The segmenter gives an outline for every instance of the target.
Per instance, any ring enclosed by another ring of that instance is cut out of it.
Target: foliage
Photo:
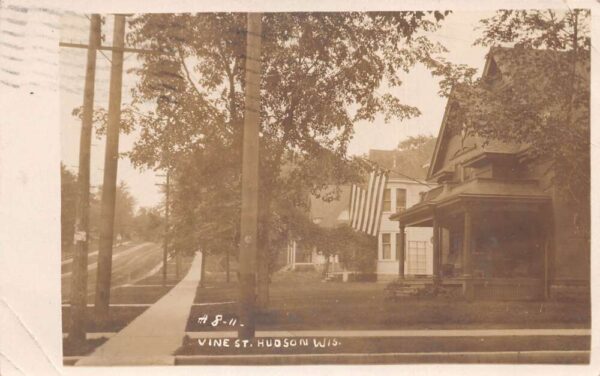
[[[115,239],[119,234],[124,239],[130,239],[133,233],[133,221],[135,206],[135,199],[131,194],[127,185],[124,181],[120,181],[116,188],[115,212],[114,223],[114,235]],[[95,195],[90,196],[90,232],[98,234],[100,229],[101,211],[102,186],[101,185]]]
[[[402,141],[398,144],[397,149],[400,151],[413,150],[421,148],[425,145],[431,142],[436,139],[434,136],[428,135],[419,135],[417,136],[412,136]]]
[[[378,89],[384,81],[392,88],[401,85],[400,75],[419,62],[427,65],[438,74],[450,74],[449,65],[434,55],[444,51],[443,46],[431,42],[422,32],[436,30],[447,12],[323,13],[300,13],[271,13],[263,15],[262,77],[261,84],[260,186],[261,209],[259,228],[262,247],[274,251],[287,235],[286,207],[303,207],[308,192],[318,195],[326,184],[342,184],[359,180],[365,166],[347,155],[347,146],[352,136],[354,122],[371,119],[381,112],[387,120],[409,118],[420,114],[417,109]],[[174,230],[180,248],[205,246],[220,250],[226,247],[237,248],[240,177],[245,51],[245,15],[234,13],[199,14],[143,14],[133,18],[128,42],[163,53],[140,55],[141,67],[135,71],[141,77],[135,91],[130,121],[140,127],[141,134],[130,156],[134,164],[141,167],[169,169],[174,172],[176,187],[173,197]],[[154,108],[149,113],[140,110],[149,104]]]
[[[481,20],[482,35],[474,43],[486,46],[506,43],[516,46],[555,50],[570,50],[574,48],[574,43],[584,49],[589,49],[591,44],[590,33],[590,11],[581,9],[571,9],[564,11],[549,9],[541,10],[498,10],[495,16]]]
[[[377,239],[364,233],[355,231],[348,225],[342,225],[335,227],[323,227],[310,221],[307,216],[302,213],[297,212],[292,220],[288,221],[293,224],[289,229],[289,234],[291,238],[295,239],[304,247],[311,248],[316,247],[318,251],[326,257],[337,255],[344,268],[365,273],[372,273],[375,269],[375,263],[377,256]]]
[[[141,207],[133,218],[132,224],[133,232],[137,238],[141,240],[157,242],[163,237],[164,231],[164,217],[160,208],[156,207],[147,208],[145,207]]]
[[[259,250],[272,262],[277,249],[287,238],[292,222],[286,222],[288,208],[303,208],[308,193],[329,200],[333,197],[323,191],[325,186],[358,182],[370,166],[346,154],[356,121],[375,119],[376,114],[383,114],[386,121],[407,119],[419,115],[420,111],[381,89],[386,86],[391,91],[402,84],[400,77],[418,63],[424,64],[434,75],[441,76],[440,93],[447,95],[452,82],[459,77],[471,77],[474,70],[465,66],[454,66],[439,56],[445,49],[427,38],[425,33],[437,30],[448,12],[425,12],[313,13],[269,13],[263,16],[263,33],[261,93]],[[202,246],[213,252],[236,251],[238,243],[239,225],[241,160],[245,80],[246,16],[238,13],[142,14],[131,18],[128,43],[156,51],[156,54],[139,54],[140,66],[132,70],[141,78],[133,92],[133,103],[124,109],[120,125],[123,133],[138,128],[141,134],[128,156],[136,167],[169,170],[173,177],[171,245],[173,250],[188,251]],[[106,126],[106,111],[98,110],[95,115],[97,135],[102,135]]]
[[[371,273],[375,272],[376,261],[377,257],[377,240],[376,238],[354,230],[348,225],[344,225],[336,228],[326,230],[328,240],[327,242],[329,251],[339,256],[339,260],[344,267],[349,270],[359,271],[365,273]]]
[[[229,165],[225,158],[217,160],[203,158],[202,151],[197,152],[182,159],[177,168],[173,173],[175,183],[171,191],[173,199],[171,204],[172,214],[172,236],[170,236],[173,248],[181,252],[193,252],[200,248],[213,253],[228,251],[235,254],[237,250],[237,238],[239,231],[240,200],[239,193],[239,178],[236,168]]]
[[[502,64],[502,71],[490,78],[480,79],[471,84],[457,86],[453,94],[456,118],[451,123],[462,126],[465,132],[477,135],[488,141],[495,140],[525,145],[530,158],[546,158],[553,163],[555,173],[554,184],[576,207],[579,229],[589,236],[590,162],[590,64],[589,10],[574,9],[563,12],[548,10],[518,11],[500,10],[495,16],[481,21],[483,36],[476,41],[481,45],[510,44],[513,48],[492,47],[490,54]]]
[[[61,163],[61,226],[62,246],[63,252],[70,250],[73,243],[73,238],[76,215],[77,196],[78,196],[77,178],[75,174],[71,172]],[[117,187],[116,196],[114,231],[115,237],[120,234],[123,239],[127,239],[131,237],[133,230],[133,214],[135,207],[135,200],[131,195],[128,187],[122,180]],[[92,238],[99,233],[100,219],[100,215],[101,187],[98,193],[90,195],[90,235]]]

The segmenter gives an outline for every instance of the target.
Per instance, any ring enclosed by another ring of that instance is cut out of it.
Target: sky
[[[351,155],[367,154],[370,149],[393,149],[403,140],[411,136],[422,135],[432,135],[437,136],[443,115],[446,100],[437,94],[439,89],[437,79],[433,78],[428,70],[422,66],[417,66],[402,77],[403,85],[393,92],[403,103],[415,106],[423,113],[419,117],[402,121],[393,120],[386,124],[382,117],[378,117],[372,122],[360,122],[355,125],[355,133],[348,150]],[[81,126],[80,120],[72,115],[72,110],[82,105],[83,97],[83,88],[86,60],[86,49],[64,48],[60,50],[60,74],[61,160],[71,171],[76,172],[78,167],[79,139]],[[445,56],[450,62],[466,64],[479,69],[479,74],[483,68],[487,48],[472,45],[478,34],[475,29],[480,19],[492,16],[491,12],[457,12],[447,16],[441,28],[430,36],[432,40],[442,43],[449,51]],[[133,167],[127,158],[120,158],[118,170],[118,181],[125,181],[136,200],[138,207],[157,205],[164,199],[158,184],[163,183],[162,171],[140,170]],[[85,16],[71,14],[63,17],[61,25],[61,41],[87,44],[89,29],[89,19]],[[95,107],[108,108],[108,94],[110,67],[110,52],[104,51],[97,56]],[[91,161],[91,179],[92,191],[102,184],[104,156],[105,139],[95,137],[92,142]],[[133,54],[125,54],[122,107],[131,101],[130,90],[135,86],[136,76],[127,71],[136,66],[137,60]],[[138,135],[137,131],[127,135],[121,134],[119,148],[120,153],[130,151]],[[112,40],[112,17],[108,17],[102,28],[106,36],[103,44],[110,45]]]

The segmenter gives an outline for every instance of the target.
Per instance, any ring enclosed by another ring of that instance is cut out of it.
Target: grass
[[[111,307],[109,311],[109,318],[105,321],[98,321],[94,319],[93,307],[88,307],[86,314],[85,331],[90,333],[99,332],[116,332],[122,329],[134,319],[145,311],[148,307]],[[62,312],[63,318],[62,323],[63,333],[69,331],[70,325],[70,309],[67,307],[63,307]]]
[[[105,342],[108,339],[105,337],[100,337],[102,338],[88,339],[82,344],[78,344],[76,345],[72,343],[66,337],[63,341],[63,356],[84,356],[89,354],[96,348]]]
[[[545,302],[525,301],[453,301],[446,298],[414,298],[399,300],[385,299],[384,284],[362,282],[350,283],[334,282],[322,283],[317,273],[280,272],[274,275],[270,290],[269,308],[256,316],[257,330],[393,329],[462,328],[529,328],[590,327],[590,306],[588,302],[549,301]],[[226,317],[236,317],[237,304],[192,307],[186,331],[233,330],[223,326],[215,328],[197,323],[197,318],[205,314],[211,316],[222,314]],[[208,280],[209,289],[198,288],[195,303],[237,301],[238,291],[235,283],[223,283],[219,280]]]
[[[111,304],[151,304],[157,301],[172,289],[173,285],[168,285],[165,287],[159,284],[152,286],[144,286],[136,287],[135,285],[131,286],[125,286],[117,288],[111,291]]]

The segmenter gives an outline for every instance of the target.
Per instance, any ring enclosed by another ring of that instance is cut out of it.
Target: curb
[[[288,365],[311,364],[389,364],[442,363],[485,363],[508,364],[590,364],[590,351],[504,351],[502,352],[442,352],[363,354],[358,353],[338,354],[301,354],[287,355],[279,354],[257,355],[199,355],[175,356],[175,365]]]

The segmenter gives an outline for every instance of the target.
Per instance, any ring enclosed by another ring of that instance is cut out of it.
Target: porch
[[[433,277],[416,277],[405,276],[405,278],[397,281],[388,288],[388,297],[396,298],[401,297],[420,296],[425,295],[424,291],[432,291],[435,287],[438,295],[445,295],[449,297],[462,296],[476,300],[497,300],[526,301],[543,299],[543,278],[471,278],[469,281],[471,285],[472,293],[471,297],[463,295],[466,288],[467,279],[460,277],[451,277],[439,279],[436,283]]]
[[[530,181],[498,182],[493,179],[475,179],[470,182],[455,186],[443,186],[428,192],[424,201],[401,213],[394,214],[391,218],[398,221],[401,238],[408,227],[430,227],[433,231],[433,274],[428,283],[435,289],[458,290],[467,299],[529,300],[546,298],[548,294],[552,229],[550,205],[550,198],[537,190],[537,186]],[[398,285],[407,290],[414,286],[423,286],[423,278],[406,277],[403,268],[399,268]],[[405,253],[405,241],[401,240],[398,249],[399,264],[404,265]]]

